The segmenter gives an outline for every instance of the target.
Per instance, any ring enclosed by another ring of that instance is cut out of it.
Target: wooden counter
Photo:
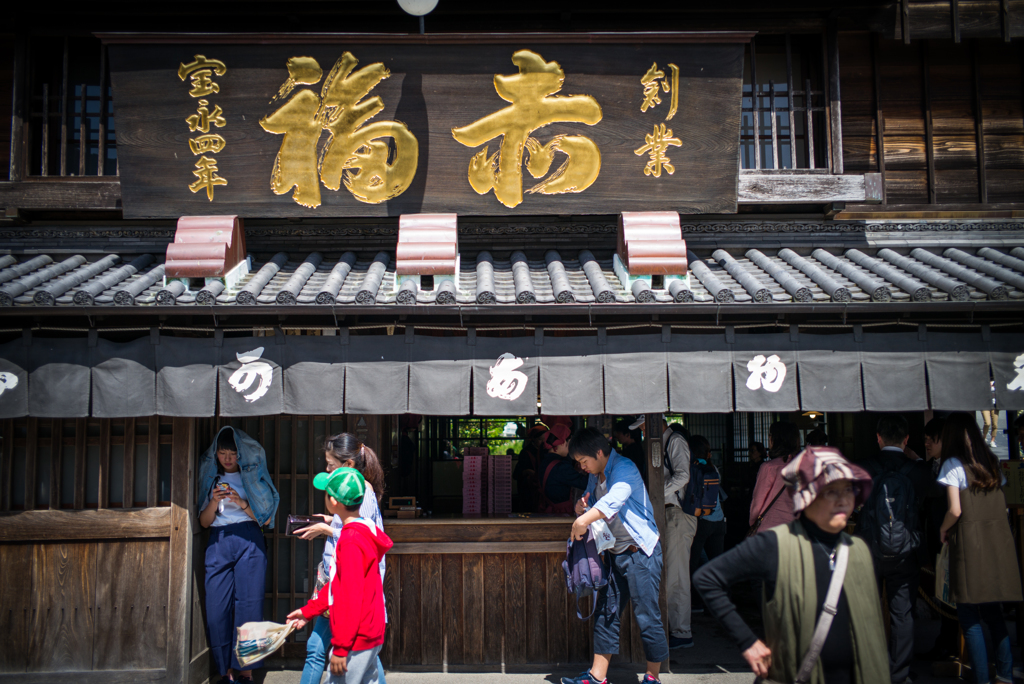
[[[590,662],[592,620],[577,619],[575,598],[568,594],[562,564],[573,517],[424,519],[385,519],[385,531],[396,544],[388,554],[384,587],[389,621],[381,657],[387,669],[442,669],[448,666],[476,671],[499,670],[504,666]],[[645,662],[638,633],[630,608],[623,621],[623,655],[615,660]],[[582,607],[585,615],[590,609],[587,600]]]
[[[534,553],[564,552],[574,517],[538,517],[534,518],[504,517],[500,518],[457,518],[385,519],[385,531],[396,545],[388,554],[430,553],[435,554],[464,553]]]

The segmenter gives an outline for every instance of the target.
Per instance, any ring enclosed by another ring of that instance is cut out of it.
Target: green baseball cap
[[[325,491],[336,500],[345,506],[354,506],[362,503],[366,489],[365,479],[359,471],[353,468],[341,467],[329,473],[323,472],[316,475],[313,483],[315,488]]]

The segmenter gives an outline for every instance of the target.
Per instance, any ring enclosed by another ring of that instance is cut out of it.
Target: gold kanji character
[[[219,85],[211,80],[212,70],[205,69],[194,72],[191,76],[192,87],[188,93],[194,97],[202,97],[219,92]]]
[[[645,112],[650,108],[662,102],[659,96],[659,83],[667,94],[670,87],[668,83],[660,80],[665,76],[663,71],[659,70],[655,61],[652,65],[641,79],[641,83],[644,87],[643,95],[644,99],[641,105],[641,112]]]
[[[221,135],[215,134],[205,134],[189,140],[190,147],[195,155],[210,153],[219,153],[226,146],[226,141]]]
[[[205,56],[196,54],[193,62],[188,64],[181,63],[178,72],[179,77],[183,82],[187,76],[191,74],[192,89],[188,93],[193,97],[204,97],[219,92],[219,85],[212,81],[212,73],[220,76],[226,74],[226,66],[221,60],[209,60]]]
[[[200,131],[204,133],[209,133],[211,124],[215,125],[220,128],[226,127],[226,121],[219,105],[215,105],[213,112],[208,110],[208,100],[199,100],[198,105],[197,114],[186,117],[191,132]]]
[[[674,168],[666,154],[668,146],[681,146],[681,140],[673,137],[673,131],[669,129],[663,123],[654,127],[653,133],[645,136],[645,145],[635,150],[635,154],[639,156],[649,152],[650,158],[643,171],[645,175],[660,178],[663,168],[670,175],[674,173]]]
[[[659,69],[655,61],[641,79],[641,83],[644,87],[643,100],[641,107],[641,113],[661,103],[659,95],[659,81],[662,91],[671,95],[671,103],[669,113],[665,120],[671,120],[676,114],[678,107],[678,92],[679,70],[678,66],[674,64],[667,64],[671,72],[671,83],[665,77],[665,73]]]
[[[595,181],[600,171],[600,151],[592,139],[582,136],[558,135],[545,146],[529,135],[536,130],[556,122],[575,122],[594,125],[602,119],[602,110],[596,99],[588,95],[553,95],[560,91],[564,82],[564,72],[557,62],[545,62],[541,56],[529,50],[519,50],[512,55],[512,62],[519,67],[519,74],[493,76],[496,93],[511,105],[465,126],[452,129],[453,137],[467,147],[476,147],[498,136],[503,136],[498,151],[488,157],[488,146],[472,157],[469,167],[469,183],[477,193],[483,195],[493,189],[498,200],[507,207],[516,207],[523,200],[522,171],[524,151],[530,153],[527,168],[536,179],[549,171],[556,152],[564,153],[568,158],[556,171],[527,191],[554,194],[583,191]]]
[[[319,97],[310,89],[301,89],[272,114],[261,119],[260,124],[267,132],[284,135],[271,177],[272,192],[282,195],[295,188],[292,198],[301,206],[316,207],[321,203],[319,182],[329,189],[338,191],[342,184],[360,201],[375,204],[395,198],[410,186],[418,165],[418,142],[405,124],[394,121],[380,121],[363,125],[384,108],[380,96],[362,100],[381,80],[391,75],[381,62],[353,71],[358,61],[350,52],[344,52],[326,77]],[[297,84],[314,85],[320,81],[323,72],[314,58],[294,57],[287,62],[289,76],[274,99],[288,96]],[[327,130],[330,134],[318,155],[317,147],[323,130]]]
[[[204,156],[196,163],[196,170],[192,173],[199,179],[188,186],[193,193],[205,188],[210,202],[214,197],[214,187],[220,185],[226,185],[229,181],[217,175],[217,160]]]

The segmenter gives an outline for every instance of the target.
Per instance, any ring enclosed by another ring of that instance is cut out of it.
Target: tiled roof
[[[690,251],[690,288],[680,287],[626,290],[613,269],[611,251],[596,255],[587,250],[549,250],[545,255],[493,251],[462,255],[458,285],[444,282],[428,293],[408,283],[396,293],[393,254],[267,254],[255,257],[251,272],[227,291],[218,283],[191,292],[181,283],[163,286],[163,254],[95,255],[57,254],[0,258],[0,307],[121,305],[136,306],[177,305],[388,305],[395,304],[446,305],[492,305],[580,303],[691,302],[703,303],[870,302],[1024,300],[1024,247],[994,249],[981,246],[970,249],[820,249],[801,254],[789,249],[726,249]]]

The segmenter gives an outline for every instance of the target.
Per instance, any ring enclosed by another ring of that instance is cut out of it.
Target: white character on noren
[[[489,368],[491,378],[488,382],[486,388],[488,395],[492,397],[511,401],[520,397],[525,390],[528,378],[525,374],[517,370],[523,365],[524,361],[510,353],[504,353],[498,357],[495,365]]]
[[[273,367],[260,359],[265,348],[259,347],[251,351],[243,353],[236,353],[237,360],[244,364],[229,377],[229,385],[238,392],[242,393],[250,389],[254,383],[258,381],[256,389],[249,394],[244,395],[246,402],[253,403],[268,393],[273,377]]]
[[[1024,389],[1024,354],[1019,354],[1014,361],[1014,369],[1018,376],[1007,385],[1007,389],[1012,390],[1020,390]]]
[[[778,392],[786,378],[787,368],[778,355],[772,355],[768,357],[759,354],[747,363],[747,369],[751,374],[745,383],[749,390],[757,390],[762,388],[769,392]]]
[[[17,375],[9,372],[0,372],[0,396],[7,390],[12,390],[18,386],[19,382]]]

